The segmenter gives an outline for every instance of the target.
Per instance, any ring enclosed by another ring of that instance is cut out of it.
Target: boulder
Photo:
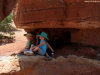
[[[99,12],[100,12],[100,8],[97,7],[100,7],[100,2],[96,3],[93,2],[89,3],[83,0],[70,0],[72,1],[66,0],[33,0],[35,1],[31,0],[29,0],[27,3],[27,0],[19,0],[17,4],[16,9],[14,11],[14,19],[15,23],[18,28],[23,28],[27,30],[31,30],[30,31],[34,29],[41,28],[72,28],[81,29],[88,28],[90,29],[95,28],[99,28],[100,26],[100,22],[99,24],[100,19]]]
[[[63,56],[61,56],[55,59],[54,57],[51,61],[48,61],[44,60],[44,57],[36,56],[17,56],[17,59],[19,62],[18,64],[17,62],[17,66],[16,69],[12,67],[16,65],[16,61],[15,59],[16,59],[15,57],[10,57],[9,56],[10,60],[15,60],[15,61],[10,61],[8,59],[8,57],[6,57],[9,62],[4,62],[1,59],[0,63],[4,64],[8,64],[15,63],[15,64],[12,65],[11,64],[11,69],[7,68],[10,65],[6,66],[0,65],[1,66],[0,71],[1,74],[0,75],[99,75],[100,73],[100,61],[89,59],[84,58],[75,56],[73,55],[70,56],[66,57],[68,58],[64,58]],[[7,71],[4,72],[2,69],[2,68],[6,68],[9,70]],[[20,64],[20,69],[19,67]]]

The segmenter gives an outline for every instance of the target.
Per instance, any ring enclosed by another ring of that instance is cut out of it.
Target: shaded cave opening
[[[88,58],[92,58],[95,59],[93,58],[97,59],[97,53],[96,49],[100,49],[100,48],[95,46],[83,44],[79,42],[74,42],[72,41],[73,35],[72,37],[73,33],[81,32],[80,31],[80,29],[72,29],[74,28],[70,29],[61,29],[57,28],[59,29],[43,29],[41,30],[45,32],[49,35],[47,36],[50,37],[50,40],[47,40],[47,41],[51,46],[54,50],[55,52],[55,58],[61,56],[67,57],[69,55],[73,55],[82,56]],[[50,49],[47,49],[48,54],[51,55],[51,53]],[[81,36],[77,36],[75,37],[79,37]],[[37,31],[38,33],[38,28]],[[35,31],[30,31],[33,32]]]

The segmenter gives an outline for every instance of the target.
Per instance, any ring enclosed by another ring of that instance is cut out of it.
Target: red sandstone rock
[[[100,34],[99,36],[100,32],[100,28],[96,28],[98,29],[84,29],[77,31],[71,33],[71,41],[75,43],[80,43],[86,45],[93,46],[100,47]]]
[[[15,22],[17,27],[26,29],[30,29],[31,32],[32,29],[41,28],[75,28],[79,29],[84,28],[96,28],[100,27],[99,25],[100,23],[99,24],[100,19],[99,12],[100,12],[100,8],[97,7],[100,7],[100,3],[87,3],[83,1],[85,0],[74,0],[68,1],[70,0],[52,0],[48,1],[44,0],[29,0],[27,3],[27,0],[19,0],[16,8],[14,12],[15,18]]]
[[[96,33],[98,32],[99,35],[100,30],[95,28],[99,28],[100,26],[100,18],[99,14],[100,10],[100,3],[95,3],[91,2],[91,3],[86,2],[83,0],[50,0],[51,1],[47,0],[29,0],[27,3],[27,0],[19,0],[17,4],[16,9],[14,11],[14,19],[15,23],[18,28],[23,28],[28,32],[32,32],[36,29],[44,28],[42,29],[46,32],[47,32],[51,40],[53,39],[57,39],[61,38],[61,41],[63,38],[61,37],[66,35],[67,34],[66,32],[66,31],[70,31],[71,33],[71,42],[80,43],[88,45],[99,46],[100,48],[100,36],[95,34]],[[94,30],[88,30],[90,29],[96,29]],[[78,30],[78,29],[82,29],[83,30]],[[66,33],[65,35],[62,34],[65,33]],[[65,36],[65,39],[64,40],[67,38]],[[97,37],[94,37],[95,36]]]
[[[75,56],[69,56],[68,58],[60,57],[56,58],[58,59],[54,59],[50,61],[46,61],[42,59],[44,58],[39,57],[35,56],[37,57],[32,57],[28,56],[30,57],[26,57],[20,56],[22,57],[18,57],[20,66],[20,71],[13,71],[13,73],[9,72],[5,74],[0,74],[3,75],[83,75],[81,74],[86,75],[99,75],[100,73],[100,62],[95,60],[92,60],[88,59]],[[13,62],[12,60],[11,62]]]
[[[0,21],[4,19],[5,17],[9,15],[16,4],[17,0],[0,0]]]
[[[0,16],[0,20],[4,19],[11,11],[14,7],[16,5],[16,10],[15,8],[14,14],[16,26],[22,28],[26,29],[30,29],[31,32],[31,29],[36,28],[79,28],[77,29],[84,28],[96,28],[100,27],[99,25],[100,23],[99,24],[100,19],[99,12],[100,12],[100,8],[97,7],[100,7],[100,3],[99,2],[97,3],[92,2],[90,3],[86,2],[83,0],[53,0],[48,1],[48,0],[47,1],[43,0],[29,0],[27,3],[27,0],[18,0],[18,3],[17,0],[9,0],[11,1],[5,0],[0,0],[0,10],[1,14]],[[17,2],[17,6],[16,3],[16,1]]]
[[[86,57],[96,58],[97,54],[95,50],[93,48],[89,48],[81,47],[82,48],[78,48],[78,54],[82,56],[82,55]]]

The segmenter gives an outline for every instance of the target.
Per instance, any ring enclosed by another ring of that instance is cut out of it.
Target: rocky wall
[[[100,29],[82,29],[84,30],[80,30],[76,32],[72,32],[71,35],[71,42],[77,43],[81,43],[87,45],[96,46],[100,47]]]
[[[5,17],[9,15],[15,6],[17,1],[18,0],[0,0],[0,21],[2,21]]]

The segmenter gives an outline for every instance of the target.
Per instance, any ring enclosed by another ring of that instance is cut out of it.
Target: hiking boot
[[[54,57],[54,52],[53,53],[52,51],[51,56]]]

